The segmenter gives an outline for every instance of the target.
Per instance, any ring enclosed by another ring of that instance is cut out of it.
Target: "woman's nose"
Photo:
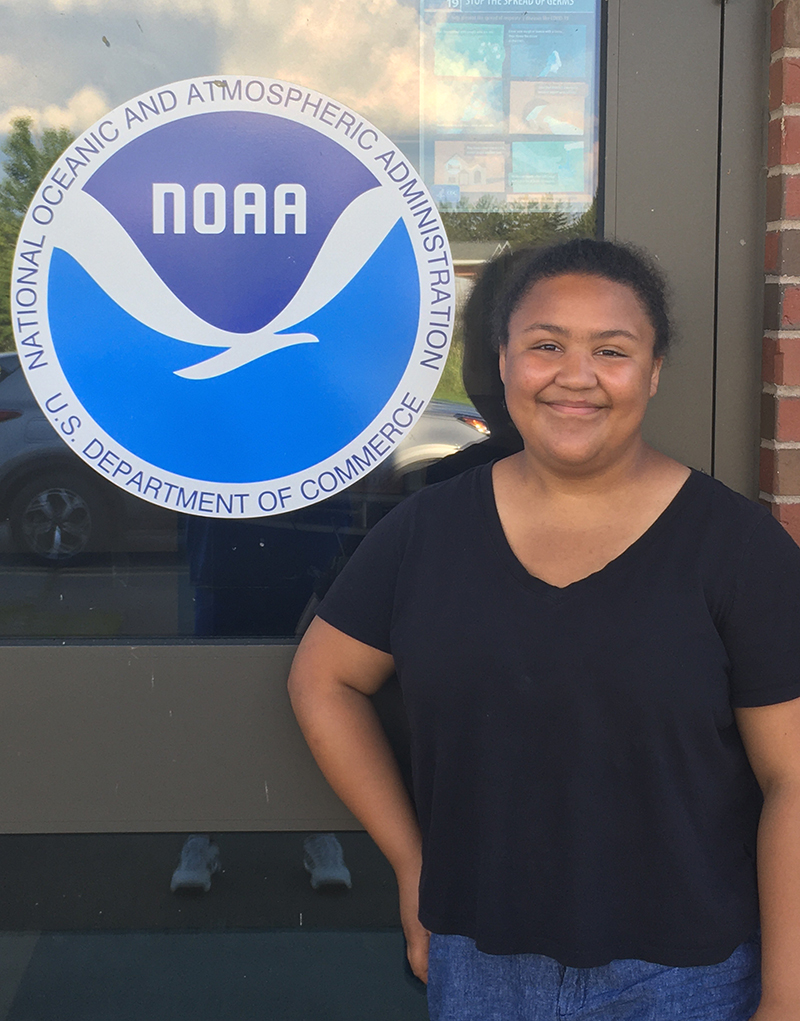
[[[596,385],[596,376],[592,356],[590,352],[577,349],[565,352],[563,358],[559,360],[559,366],[556,381],[563,386],[573,388],[587,388]]]

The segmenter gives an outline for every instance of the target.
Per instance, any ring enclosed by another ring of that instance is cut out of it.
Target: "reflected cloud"
[[[214,17],[222,21],[228,21],[243,14],[246,7],[246,0],[140,0],[136,10],[141,14],[157,14],[161,12],[180,12],[185,14]],[[14,8],[23,8],[27,11],[50,11],[59,14],[86,11],[107,14],[122,10],[130,12],[131,6],[129,0],[3,0],[1,7]]]
[[[232,74],[245,71],[292,81],[332,96],[372,120],[390,135],[417,133],[419,113],[419,21],[416,9],[391,0],[309,0],[294,7],[249,0],[249,30],[228,37],[223,53],[222,71]]]
[[[47,128],[58,128],[65,127],[76,133],[80,132],[96,121],[108,110],[110,105],[104,95],[95,88],[88,86],[76,92],[63,106],[51,104],[39,109],[31,106],[16,105],[0,112],[0,133],[8,132],[14,120],[20,117],[30,117],[35,130],[40,131]]]
[[[14,90],[22,86],[27,75],[23,63],[15,55],[0,53],[0,79],[3,83],[5,89]]]
[[[47,106],[41,104],[42,89],[32,98],[25,87],[22,65],[30,82],[30,60],[10,56],[0,57],[0,70],[12,108],[0,111],[0,132],[5,130],[13,117],[29,113],[38,125],[82,128],[108,108],[147,89],[193,74],[258,75],[292,81],[327,94],[363,114],[391,136],[417,135],[419,115],[419,17],[417,7],[406,0],[305,0],[293,5],[281,0],[139,0],[133,13],[129,0],[0,0],[0,20],[4,12],[15,30],[6,36],[6,47],[26,59],[27,39],[41,38],[40,30],[80,25],[81,31],[64,33],[57,52],[38,58],[50,64],[54,57],[67,73],[55,79],[51,77],[46,90]],[[188,59],[198,31],[204,34],[197,60]],[[175,30],[183,18],[188,22],[182,35]],[[101,44],[104,36],[110,41],[111,49]]]

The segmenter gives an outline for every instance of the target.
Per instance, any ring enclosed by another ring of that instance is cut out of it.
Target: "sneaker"
[[[304,867],[310,874],[312,888],[316,890],[322,886],[345,885],[349,890],[352,886],[351,875],[343,860],[343,849],[333,833],[309,835],[304,841]]]
[[[187,838],[182,848],[179,863],[172,876],[170,887],[172,892],[181,889],[194,889],[201,888],[206,892],[210,891],[212,874],[219,870],[219,848],[205,835],[194,835]]]

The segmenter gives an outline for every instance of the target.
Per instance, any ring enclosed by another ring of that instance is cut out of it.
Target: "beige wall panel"
[[[612,0],[609,4],[608,122],[605,199],[605,234],[638,244],[650,251],[666,272],[673,287],[675,317],[679,342],[662,379],[661,388],[648,413],[647,436],[657,447],[695,467],[711,471],[712,424],[719,52],[721,7],[710,0]]]
[[[86,647],[14,647],[1,649],[3,710],[0,716],[0,832],[181,831],[353,829],[359,825],[330,791],[306,749],[289,704],[284,684],[294,649],[284,646],[194,646]]]
[[[723,67],[723,83],[720,194],[719,271],[719,303],[717,341],[717,386],[715,444],[715,475],[728,485],[753,498],[758,492],[759,414],[764,274],[763,264],[766,170],[766,126],[768,122],[769,4],[752,0],[725,4],[725,57]]]

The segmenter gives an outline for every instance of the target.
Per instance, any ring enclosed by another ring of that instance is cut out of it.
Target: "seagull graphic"
[[[280,349],[294,345],[318,342],[318,337],[308,332],[292,332],[293,328],[327,305],[354,277],[374,253],[402,216],[395,203],[387,201],[386,190],[376,187],[358,196],[346,207],[332,227],[303,283],[287,305],[264,327],[249,333],[238,333],[213,326],[190,310],[164,283],[124,229],[105,207],[86,192],[75,193],[59,212],[53,226],[53,244],[67,252],[120,307],[148,328],[188,344],[224,349],[175,373],[181,377],[196,380],[215,378]]]

